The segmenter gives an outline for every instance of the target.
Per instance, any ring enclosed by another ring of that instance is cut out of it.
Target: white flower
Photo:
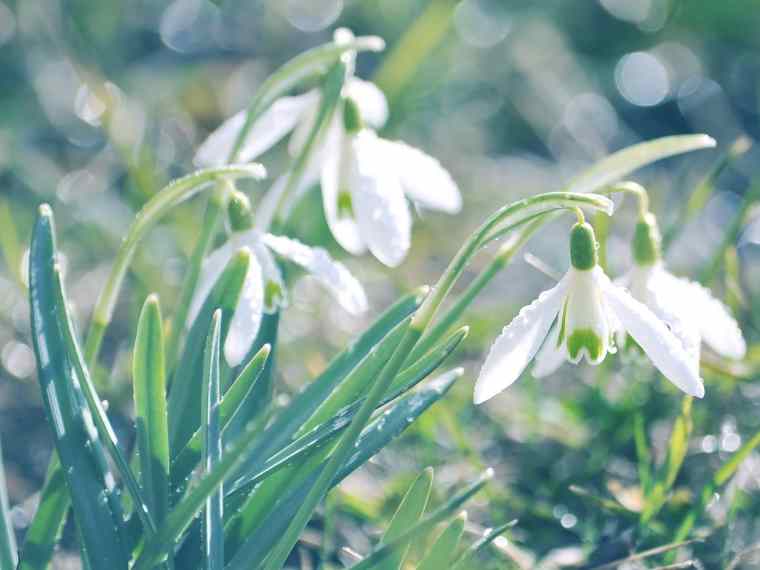
[[[290,155],[296,155],[303,145],[315,121],[321,100],[319,89],[313,89],[300,95],[282,97],[276,100],[252,125],[240,149],[236,162],[249,162],[270,149],[288,134],[292,132],[289,148]],[[193,160],[197,167],[217,166],[226,164],[238,135],[245,122],[246,110],[244,109],[231,117],[209,135],[199,148]],[[388,106],[383,94],[373,83],[352,77],[347,80],[343,94],[354,99],[367,123],[377,128],[384,126],[388,116]],[[341,123],[342,117],[334,117],[333,123]],[[315,154],[321,154],[318,148]]]
[[[194,320],[208,295],[229,261],[241,249],[246,248],[253,254],[246,274],[241,293],[224,346],[225,357],[231,368],[240,364],[250,350],[259,328],[263,312],[272,312],[286,304],[286,294],[282,276],[273,254],[300,266],[333,294],[339,304],[349,313],[358,314],[366,311],[368,303],[363,288],[343,264],[334,261],[323,248],[313,248],[290,238],[262,233],[254,229],[233,233],[225,244],[210,254],[204,263],[202,275],[191,306],[189,323]]]
[[[746,344],[739,326],[726,306],[712,295],[710,291],[698,283],[678,277],[667,271],[662,261],[643,266],[637,264],[617,282],[629,289],[634,297],[646,305],[661,319],[667,323],[680,339],[698,367],[701,340],[721,356],[733,359],[742,359],[746,353]]]
[[[407,198],[419,206],[456,214],[461,208],[461,197],[455,182],[437,160],[419,150],[400,142],[390,141],[379,137],[370,128],[348,129],[340,125],[327,138],[321,174],[321,184],[325,216],[332,233],[338,243],[351,254],[360,254],[368,249],[381,262],[392,267],[402,262],[410,247],[412,218]],[[351,99],[346,99],[347,108],[351,105]]]
[[[384,264],[395,267],[403,260],[410,246],[412,219],[407,198],[422,207],[456,214],[461,208],[461,198],[457,185],[438,161],[419,150],[400,142],[379,138],[373,129],[382,127],[388,116],[388,107],[384,95],[374,84],[352,77],[347,80],[340,103],[324,135],[315,148],[291,201],[316,182],[321,182],[325,216],[335,240],[351,254],[362,254],[368,249]],[[237,159],[240,163],[252,160],[270,148],[291,131],[289,151],[294,157],[301,150],[317,116],[321,95],[317,89],[298,96],[280,98],[255,122],[244,141]],[[200,147],[194,160],[197,166],[215,166],[226,162],[245,119],[244,110],[223,123]],[[286,188],[288,176],[284,175],[275,181],[257,215],[257,227],[266,228]]]
[[[476,404],[486,401],[511,385],[522,373],[535,356],[537,361],[534,375],[542,375],[553,371],[565,360],[577,363],[584,357],[592,364],[599,364],[609,352],[614,352],[614,334],[624,331],[636,341],[656,367],[679,388],[688,394],[699,397],[704,396],[704,387],[690,357],[679,340],[659,318],[624,289],[612,283],[596,263],[596,244],[591,227],[587,224],[576,224],[571,234],[571,267],[555,287],[542,293],[533,303],[522,309],[514,320],[504,329],[491,348],[475,386],[474,400]],[[556,321],[552,334],[550,330]]]

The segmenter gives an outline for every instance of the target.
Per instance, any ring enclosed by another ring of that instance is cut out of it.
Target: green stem
[[[193,249],[183,281],[179,299],[167,342],[166,361],[169,367],[173,369],[192,299],[201,271],[203,260],[209,250],[224,210],[231,186],[229,181],[220,181],[208,201],[201,228],[201,233]]]
[[[117,298],[128,268],[136,250],[137,245],[158,222],[165,215],[178,204],[209,187],[210,183],[226,178],[237,177],[262,178],[265,173],[264,168],[257,164],[235,165],[205,169],[175,180],[160,191],[143,207],[134,220],[118,252],[107,281],[96,302],[85,347],[85,358],[89,369],[94,369],[104,334],[112,317]]]

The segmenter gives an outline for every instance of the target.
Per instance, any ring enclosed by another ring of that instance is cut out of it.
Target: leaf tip
[[[52,219],[53,214],[51,206],[47,203],[41,203],[38,208],[38,214],[40,218],[45,218]]]

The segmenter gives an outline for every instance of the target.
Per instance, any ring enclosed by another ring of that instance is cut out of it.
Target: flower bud
[[[645,266],[652,265],[660,259],[661,253],[661,238],[656,219],[653,214],[648,212],[639,219],[636,225],[632,244],[633,256],[636,264],[640,266]]]
[[[253,220],[250,201],[246,195],[241,192],[236,190],[231,194],[228,205],[228,213],[231,227],[233,231],[244,231],[250,229],[253,225]]]
[[[571,230],[570,239],[570,252],[571,262],[574,268],[580,270],[589,270],[597,265],[598,257],[597,250],[598,246],[592,226],[585,222],[580,222],[575,224]]]

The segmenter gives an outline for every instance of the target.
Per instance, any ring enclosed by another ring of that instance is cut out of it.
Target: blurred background
[[[760,226],[753,228],[754,200],[760,199],[760,151],[751,145],[760,133],[760,2],[753,0],[602,0],[585,2],[493,0],[201,0],[98,2],[75,0],[1,0],[0,5],[0,429],[14,520],[20,539],[33,511],[52,443],[40,403],[30,340],[24,264],[36,204],[50,202],[56,214],[60,247],[66,253],[67,285],[82,329],[120,241],[137,210],[170,179],[191,171],[194,148],[225,118],[245,106],[269,72],[303,50],[329,40],[338,25],[386,39],[386,52],[358,56],[357,75],[377,82],[387,95],[392,113],[382,135],[405,140],[442,160],[461,186],[465,209],[456,217],[420,212],[410,256],[398,270],[388,270],[370,257],[346,259],[328,235],[316,190],[301,202],[291,231],[305,241],[329,247],[366,283],[374,316],[401,292],[434,281],[467,234],[500,204],[534,193],[558,189],[585,166],[623,146],[663,135],[704,132],[718,140],[718,148],[660,162],[633,177],[647,186],[666,238],[668,262],[677,273],[701,280],[732,306],[751,345],[758,340],[760,285]],[[641,413],[656,456],[661,457],[681,398],[661,378],[621,372],[619,363],[598,369],[566,367],[541,383],[526,375],[514,388],[478,410],[470,406],[472,382],[489,342],[517,311],[553,280],[521,258],[494,281],[465,318],[472,332],[457,357],[468,369],[453,394],[340,489],[333,506],[343,515],[332,543],[362,552],[398,502],[399,494],[423,465],[436,466],[438,492],[491,464],[497,480],[471,513],[471,530],[477,533],[494,521],[519,519],[508,540],[500,541],[488,561],[496,567],[551,568],[580,563],[591,554],[612,559],[626,551],[630,523],[569,490],[576,484],[636,509],[637,481],[632,418]],[[144,243],[107,337],[100,372],[112,377],[111,412],[116,424],[128,428],[130,350],[139,308],[148,292],[158,292],[170,313],[202,215],[202,199],[184,205]],[[706,373],[708,398],[696,403],[689,454],[677,484],[683,507],[727,456],[760,429],[760,387],[755,382],[760,354],[753,349],[745,363],[711,362]],[[305,278],[295,284],[291,308],[283,318],[277,387],[284,397],[320,372],[334,352],[367,324],[341,312],[319,288]],[[730,487],[715,497],[704,525],[711,539],[693,549],[709,568],[719,554],[738,552],[760,540],[760,456],[752,455]],[[628,267],[633,205],[624,203],[605,242],[609,271],[617,276]],[[553,272],[567,267],[565,219],[541,232],[526,248]],[[280,173],[286,156],[281,145],[262,159],[273,175]],[[666,525],[681,519],[678,500],[660,515]],[[470,268],[466,282],[489,260],[486,253]],[[76,563],[63,550],[56,564],[76,568]]]

